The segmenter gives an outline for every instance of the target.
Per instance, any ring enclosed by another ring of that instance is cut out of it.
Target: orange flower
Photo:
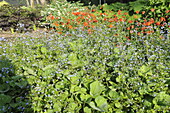
[[[140,11],[136,11],[136,14],[139,14]]]
[[[76,15],[80,15],[80,12],[72,12],[72,14],[78,16]]]
[[[139,31],[137,34],[138,36],[141,35]]]
[[[153,11],[151,12],[154,12],[156,10],[153,8],[149,10]]]
[[[108,18],[104,18],[104,21],[108,20],[106,19]]]
[[[95,26],[93,25],[90,26],[93,28],[95,28]]]
[[[57,23],[54,23],[54,24],[56,27],[61,26]]]
[[[130,37],[128,36],[124,37],[127,38],[129,41],[130,39]]]
[[[109,19],[108,22],[114,22],[114,19]]]
[[[128,15],[127,11],[126,13],[125,11],[124,15]]]
[[[131,29],[132,29],[136,26],[133,25],[131,25]]]
[[[146,27],[142,27],[141,30],[143,30],[148,29]]]
[[[93,9],[92,8],[92,12],[95,12],[97,10]]]
[[[62,32],[58,32],[58,34],[62,34]]]
[[[145,11],[142,11],[142,14],[145,14]]]
[[[160,22],[156,22],[155,24],[157,25],[161,25]]]
[[[81,18],[80,16],[76,18],[77,23]]]
[[[91,29],[88,29],[88,30],[89,35],[92,31]]]
[[[166,10],[166,13],[169,13],[170,11],[170,10]]]
[[[166,20],[163,16],[162,18],[161,16],[160,21],[166,21]]]
[[[151,22],[145,22],[147,23],[143,23],[143,25],[148,26],[149,26],[153,23]]]
[[[107,27],[112,28],[114,26],[111,24]]]
[[[150,34],[154,32],[155,31],[146,31],[147,34]]]
[[[93,22],[98,22],[98,20],[94,19]]]
[[[55,18],[51,13],[49,16],[48,15],[46,19],[49,20],[54,20]]]
[[[118,15],[121,15],[121,12],[123,11],[119,10],[118,11]]]
[[[149,21],[153,23],[154,23],[154,19],[152,17]]]
[[[128,27],[127,30],[130,30],[130,27]]]
[[[69,29],[73,29],[73,28],[70,24],[68,27]]]
[[[95,17],[95,15],[91,13],[89,14],[91,17]]]
[[[129,23],[133,23],[133,21],[131,20],[129,21],[127,22]]]
[[[144,19],[144,23],[145,22],[148,20]]]
[[[138,18],[138,16],[136,15],[134,15],[134,18]]]
[[[88,13],[85,12],[81,12],[80,14],[84,16]]]
[[[86,22],[83,23],[84,26],[88,26],[88,23]]]
[[[122,18],[126,18],[126,16],[122,16]]]
[[[121,18],[120,17],[119,21],[123,22],[123,19]]]

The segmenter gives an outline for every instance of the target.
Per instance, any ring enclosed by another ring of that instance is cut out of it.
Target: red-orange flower
[[[166,10],[166,13],[169,13],[170,11],[170,10]]]
[[[88,28],[88,32],[91,32],[93,30],[89,29]]]
[[[143,30],[147,29],[147,27],[142,27],[141,30]]]
[[[136,11],[136,14],[139,14],[140,11]]]
[[[123,11],[119,10],[118,11],[118,15],[121,15],[121,12]]]
[[[160,21],[166,21],[166,20],[163,16],[162,18],[161,16]]]
[[[150,34],[154,32],[155,31],[146,31],[147,34]]]
[[[133,21],[131,20],[129,20],[128,23],[133,23]]]
[[[91,25],[92,28],[95,28],[95,25]]]
[[[151,22],[146,22],[144,23],[143,24],[143,25],[148,26],[149,26],[153,23]]]
[[[57,23],[54,23],[54,24],[56,27],[61,26]]]
[[[109,28],[112,28],[114,26],[111,24],[110,23]]]
[[[161,25],[161,23],[159,22],[154,23],[157,25]]]
[[[119,21],[123,22],[124,21],[121,17],[119,20]]]
[[[80,15],[80,12],[72,12],[72,14],[78,16],[76,15]]]
[[[47,20],[54,20],[55,18],[51,13],[48,17],[47,15]]]
[[[130,37],[128,36],[124,37],[127,38],[129,41],[130,39]]]
[[[62,32],[58,32],[58,34],[62,34]]]
[[[84,16],[88,13],[85,12],[81,12],[80,14]]]
[[[153,8],[149,10],[153,11],[151,12],[154,12],[156,10]]]
[[[128,15],[127,11],[126,13],[125,11],[124,15]]]
[[[93,9],[92,8],[92,12],[95,12],[97,10]]]
[[[91,17],[95,17],[95,15],[91,13],[89,14]]]
[[[93,22],[98,22],[98,20],[94,19]]]
[[[137,34],[138,36],[141,35],[139,31]]]
[[[153,24],[154,23],[154,19],[152,18],[149,20],[150,24]]]
[[[130,26],[132,30],[135,26],[133,25],[132,25]]]
[[[142,14],[145,14],[145,11],[142,11]]]
[[[53,16],[51,16],[51,20],[54,20],[56,18]]]
[[[138,18],[138,16],[136,15],[134,15],[134,18]]]
[[[73,28],[70,24],[68,27],[69,29],[73,29]]]
[[[130,30],[130,27],[128,27],[127,30]]]
[[[88,26],[88,23],[86,22],[83,23],[84,26]]]

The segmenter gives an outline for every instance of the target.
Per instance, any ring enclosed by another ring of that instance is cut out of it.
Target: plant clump
[[[38,25],[41,18],[38,7],[37,9],[25,8],[24,6],[22,7],[18,7],[10,5],[4,5],[0,7],[0,28],[4,31],[10,31],[12,28],[14,31],[15,32],[21,32],[32,31],[33,29],[33,25],[39,26]]]

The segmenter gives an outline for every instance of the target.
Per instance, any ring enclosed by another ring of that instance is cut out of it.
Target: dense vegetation
[[[49,23],[48,32],[37,32],[38,35],[35,36],[28,32],[18,37],[11,39],[0,37],[0,112],[5,113],[7,112],[12,113],[60,113],[98,113],[102,112],[109,113],[157,113],[162,112],[166,113],[170,112],[170,49],[169,45],[170,41],[169,36],[169,17],[170,11],[168,2],[160,0],[155,3],[150,2],[144,4],[139,1],[131,2],[128,8],[119,6],[120,10],[115,10],[116,4],[107,5],[107,4],[96,6],[84,6],[80,3],[54,2],[48,5],[45,9],[41,10],[42,22]],[[134,7],[134,4],[143,4],[138,7]]]

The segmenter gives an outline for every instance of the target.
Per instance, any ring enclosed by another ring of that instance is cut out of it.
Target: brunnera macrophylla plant
[[[89,36],[89,33],[80,29],[76,31],[69,30],[65,35],[52,32],[50,36],[45,35],[43,38],[41,32],[37,38],[28,33],[27,36],[15,38],[13,41],[3,41],[1,45],[2,51],[0,51],[0,55],[7,57],[16,68],[15,74],[12,74],[14,78],[10,78],[12,82],[16,75],[24,77],[30,87],[26,97],[29,101],[28,105],[22,108],[24,99],[22,98],[17,98],[16,104],[16,106],[10,104],[11,100],[7,101],[0,110],[12,111],[19,110],[16,112],[38,112],[42,113],[57,112],[72,112],[81,113],[86,112],[90,113],[97,112],[95,113],[105,112],[109,113],[116,112],[169,112],[170,101],[169,82],[169,62],[168,58],[169,52],[169,39],[160,39],[158,34],[153,33],[149,35],[140,36],[135,40],[125,40],[124,35],[128,34],[120,28],[113,29],[103,24],[102,26],[98,26]],[[16,97],[11,94],[11,98]],[[31,107],[32,111],[27,110]],[[8,75],[8,72],[3,74]],[[12,106],[10,108],[5,106]],[[20,85],[23,86],[24,82]],[[1,95],[2,98],[5,94]],[[10,88],[14,90],[13,87]]]

